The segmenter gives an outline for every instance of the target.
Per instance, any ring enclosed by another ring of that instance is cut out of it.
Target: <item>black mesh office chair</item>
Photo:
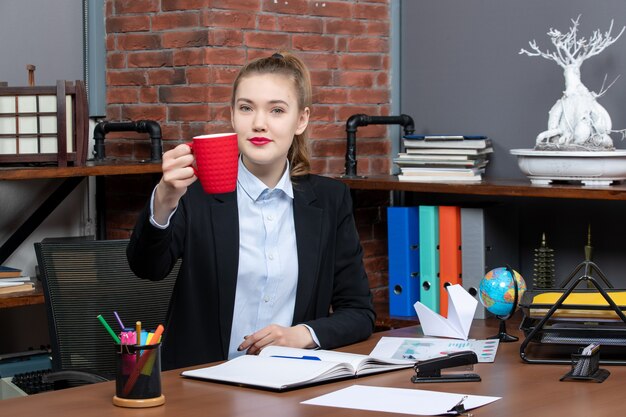
[[[69,379],[75,381],[96,382],[114,378],[115,369],[114,341],[97,319],[100,313],[118,335],[121,329],[112,312],[117,311],[125,326],[133,328],[136,321],[141,320],[143,329],[155,329],[158,324],[164,324],[175,279],[178,272],[178,266],[162,281],[154,282],[137,278],[129,268],[125,252],[128,240],[90,240],[70,238],[66,239],[47,239],[34,244],[44,291],[52,350],[52,372],[47,378],[52,381]]]

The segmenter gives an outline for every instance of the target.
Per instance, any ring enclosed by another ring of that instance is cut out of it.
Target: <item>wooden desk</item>
[[[382,413],[305,405],[299,402],[355,384],[441,391],[494,396],[502,396],[500,400],[471,412],[477,417],[582,416],[623,416],[623,389],[626,378],[626,367],[602,366],[612,373],[605,382],[559,382],[559,378],[571,368],[566,365],[537,365],[523,364],[519,356],[519,342],[500,345],[495,363],[475,365],[475,371],[481,375],[482,382],[415,384],[409,382],[414,370],[408,369],[331,383],[280,393],[186,379],[179,376],[180,370],[163,372],[163,392],[166,397],[165,405],[151,409],[138,410],[114,407],[111,401],[115,389],[113,381],[61,391],[38,394],[30,397],[9,399],[0,402],[1,414],[9,416],[28,416],[45,415],[50,417],[183,416],[219,416],[250,417],[279,416],[302,417],[322,416],[335,417],[355,416],[382,417]],[[377,333],[368,340],[342,349],[346,351],[369,353],[382,335],[413,337],[419,333],[415,327]],[[471,332],[471,337],[484,338],[497,333],[497,320],[476,321]],[[515,333],[512,325],[508,332]]]

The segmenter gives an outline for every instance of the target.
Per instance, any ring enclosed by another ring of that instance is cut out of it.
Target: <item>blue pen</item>
[[[273,355],[270,357],[283,358],[295,359],[310,360],[314,360],[318,361],[322,360],[318,357],[314,356],[289,356],[277,355]]]

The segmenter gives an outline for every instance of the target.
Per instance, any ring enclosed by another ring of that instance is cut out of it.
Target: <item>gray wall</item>
[[[36,65],[35,85],[55,85],[57,79],[72,80],[83,79],[83,0],[0,0],[0,81],[6,81],[12,86],[24,86],[28,84],[26,64]],[[87,185],[84,181],[41,226],[15,251],[5,264],[21,268],[29,275],[35,275],[35,258],[33,243],[46,237],[88,234],[91,229],[83,223],[89,216],[87,208]],[[0,243],[4,243],[17,228],[59,184],[63,180],[34,180],[30,181],[0,181]],[[6,309],[0,309],[0,354],[27,350],[48,344],[45,309],[43,305]]]
[[[52,1],[32,0],[21,0],[17,1],[1,0],[0,5],[0,47],[0,81],[6,81],[13,86],[23,86],[28,84],[26,64],[36,65],[36,85],[55,85],[56,80],[83,80],[83,23],[82,8],[83,0],[56,0]]]
[[[554,61],[518,54],[521,48],[528,48],[528,42],[535,39],[543,51],[552,47],[546,33],[551,26],[565,33],[571,24],[570,19],[582,14],[579,35],[588,38],[594,29],[608,30],[611,19],[615,19],[614,35],[626,24],[626,2],[622,0],[460,0],[414,1],[402,1],[401,88],[401,111],[412,116],[418,133],[481,133],[493,138],[495,152],[486,172],[486,178],[523,178],[515,159],[508,153],[511,148],[533,148],[537,134],[546,129],[549,108],[562,96],[564,81],[561,68]],[[626,129],[626,113],[622,111],[626,98],[626,32],[618,41],[600,54],[584,62],[581,69],[583,83],[592,91],[599,92],[606,73],[610,82],[618,75],[623,75],[599,101],[611,115],[614,129]],[[615,147],[626,148],[626,144],[614,133]]]
[[[626,23],[626,2],[622,0],[444,0],[430,1],[401,1],[401,43],[400,104],[401,112],[413,116],[418,133],[444,134],[448,133],[485,134],[493,139],[495,151],[486,172],[486,178],[524,178],[509,150],[515,148],[533,148],[537,134],[547,128],[548,111],[565,90],[562,69],[554,61],[518,54],[521,48],[528,49],[528,42],[535,39],[542,50],[554,50],[546,33],[552,27],[566,33],[571,25],[571,19],[581,15],[579,35],[588,38],[595,29],[608,30],[611,20],[615,18],[613,34],[617,34]],[[500,199],[499,203],[509,205],[512,213],[519,212],[519,217],[511,216],[511,227],[520,229],[507,235],[514,236],[519,232],[519,253],[511,255],[511,265],[517,265],[528,283],[532,282],[533,249],[539,246],[542,232],[546,232],[549,246],[556,250],[557,281],[564,279],[584,257],[583,247],[587,242],[587,226],[591,225],[595,260],[616,287],[626,286],[623,272],[626,268],[626,224],[622,219],[626,203],[615,202],[538,199]],[[583,82],[590,90],[599,92],[606,74],[609,82],[622,75],[599,101],[611,115],[614,129],[626,129],[626,38],[626,34],[600,54],[585,61],[581,68]],[[448,196],[437,200],[462,205],[468,202]],[[615,133],[614,142],[617,148],[626,148],[626,143]],[[411,201],[415,204],[423,204],[425,196],[417,195]]]

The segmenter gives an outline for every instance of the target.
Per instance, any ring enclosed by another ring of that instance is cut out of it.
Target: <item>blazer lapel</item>
[[[323,209],[313,206],[312,203],[316,200],[316,196],[308,181],[301,179],[294,187],[294,221],[296,236],[298,264],[298,280],[293,323],[303,322],[311,301],[319,270]]]
[[[214,195],[216,203],[211,206],[212,213],[211,218],[214,234],[214,243],[217,268],[217,277],[219,296],[220,331],[224,358],[228,357],[228,351],[231,331],[238,270],[239,238],[238,210],[237,205],[237,193],[233,193]]]

